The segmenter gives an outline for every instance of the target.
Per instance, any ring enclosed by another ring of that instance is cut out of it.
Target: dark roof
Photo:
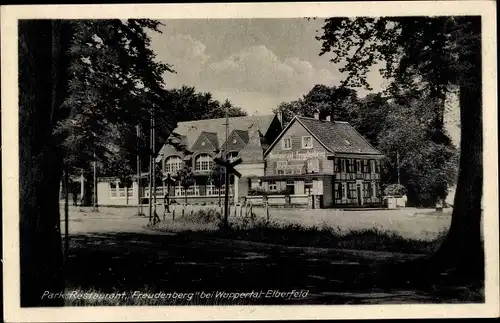
[[[174,129],[174,133],[187,137],[187,144],[190,149],[202,132],[206,132],[215,133],[218,141],[218,147],[222,147],[225,140],[225,118],[219,118],[217,119],[208,119],[183,122],[179,122],[176,129]],[[228,134],[229,134],[236,129],[245,131],[254,125],[264,135],[266,134],[272,122],[276,116],[274,115],[266,115],[262,116],[256,116],[234,117],[229,118]]]
[[[329,121],[297,116],[297,120],[301,123],[328,149],[335,153],[350,153],[373,154],[381,155],[382,153],[376,149],[357,131],[347,122],[337,121]]]
[[[240,137],[244,142],[246,144],[248,143],[249,139],[248,131],[246,130],[241,130],[235,129],[235,131]]]
[[[206,137],[217,150],[219,146],[218,143],[217,133],[213,132],[204,132],[204,133]]]

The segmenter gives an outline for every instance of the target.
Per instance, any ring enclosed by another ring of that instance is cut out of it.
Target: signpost
[[[225,189],[224,212],[224,228],[227,229],[228,227],[228,204],[229,181],[229,177],[231,173],[239,178],[240,178],[242,174],[238,172],[234,167],[241,163],[242,162],[241,158],[237,158],[231,162],[218,158],[214,158],[215,163],[216,163],[220,165],[225,168]]]

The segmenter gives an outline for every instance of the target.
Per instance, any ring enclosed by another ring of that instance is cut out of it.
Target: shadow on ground
[[[404,272],[391,271],[390,275],[379,269],[387,264],[419,257],[415,255],[402,255],[380,252],[367,252],[312,248],[301,248],[223,239],[211,238],[195,233],[162,234],[152,233],[109,233],[72,236],[66,277],[68,289],[92,289],[105,292],[122,291],[132,292],[136,290],[154,292],[213,292],[217,291],[242,292],[278,290],[282,292],[297,290],[308,291],[306,297],[290,298],[277,297],[240,300],[238,304],[349,304],[459,302],[469,301],[460,289],[448,290],[444,293],[431,286],[418,287],[405,279]],[[220,300],[217,305],[230,304],[235,302]]]

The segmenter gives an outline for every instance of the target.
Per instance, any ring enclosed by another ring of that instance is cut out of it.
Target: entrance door
[[[357,197],[358,205],[362,205],[362,194],[361,185],[359,184],[357,184]]]

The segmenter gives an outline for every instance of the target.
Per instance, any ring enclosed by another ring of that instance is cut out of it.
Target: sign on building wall
[[[278,160],[299,161],[305,161],[305,160],[317,158],[326,159],[326,154],[327,153],[318,151],[306,152],[293,151],[289,152],[270,153],[267,158],[270,160]]]

